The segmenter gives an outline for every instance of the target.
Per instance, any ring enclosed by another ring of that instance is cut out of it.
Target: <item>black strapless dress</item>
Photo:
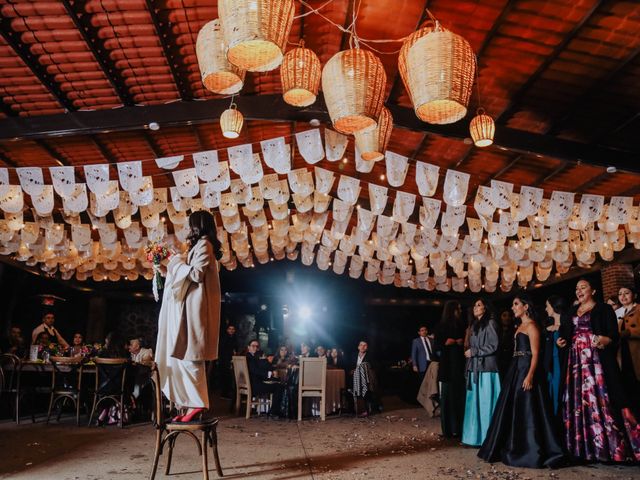
[[[531,365],[530,341],[527,335],[520,332],[515,335],[515,347],[514,354],[504,379],[501,391],[486,438],[478,453],[479,457],[489,462],[500,461],[507,465],[518,467],[536,468],[561,466],[564,462],[565,457],[557,435],[548,392],[543,376],[536,372],[532,389],[527,391],[523,390],[522,385]]]

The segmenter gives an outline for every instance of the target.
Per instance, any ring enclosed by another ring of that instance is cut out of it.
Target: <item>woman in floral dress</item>
[[[589,462],[624,462],[635,459],[640,462],[640,430],[622,387],[619,368],[616,361],[616,348],[619,338],[616,318],[613,310],[609,305],[597,302],[594,298],[595,289],[587,279],[581,279],[576,286],[577,306],[568,320],[563,323],[557,343],[559,347],[569,349],[565,384],[563,396],[563,420],[565,428],[565,443],[569,454],[576,459]]]

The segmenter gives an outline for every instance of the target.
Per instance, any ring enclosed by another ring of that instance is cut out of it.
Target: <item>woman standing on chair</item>
[[[480,446],[484,441],[501,388],[499,379],[497,355],[499,344],[498,327],[490,307],[486,300],[479,299],[473,304],[468,332],[468,339],[464,354],[467,359],[466,380],[467,387],[462,437],[462,443],[471,446]]]
[[[172,257],[167,268],[167,274],[159,320],[156,357],[163,393],[178,406],[187,409],[185,414],[175,417],[173,421],[187,422],[202,414],[209,406],[207,379],[205,361],[217,360],[218,349],[221,297],[217,260],[221,257],[221,244],[217,238],[214,217],[207,211],[195,211],[189,217],[190,232],[188,237],[189,249],[186,255],[176,255]]]

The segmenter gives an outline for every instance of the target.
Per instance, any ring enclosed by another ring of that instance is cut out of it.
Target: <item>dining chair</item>
[[[267,394],[254,396],[252,391],[247,361],[246,356],[232,356],[232,362],[236,387],[236,394],[235,411],[239,412],[242,400],[242,397],[246,397],[246,405],[245,418],[249,419],[251,414],[252,408],[255,407],[258,414],[263,407],[268,412],[271,405],[271,395]]]
[[[118,409],[119,413],[118,424],[122,429],[124,425],[125,395],[125,387],[127,375],[127,367],[129,363],[129,359],[125,358],[101,358],[97,357],[94,360],[96,366],[95,373],[95,386],[93,392],[93,400],[91,412],[89,419],[89,427],[92,423],[94,414],[100,405],[107,402],[113,402]]]
[[[19,379],[20,359],[15,355],[6,353],[4,354],[0,354],[0,399],[6,395],[10,397],[10,404],[12,405],[15,412],[15,420],[18,425],[20,416],[19,414],[20,398]]]
[[[302,408],[303,398],[320,398],[320,415],[321,421],[325,421],[326,410],[325,406],[326,402],[326,368],[327,360],[325,356],[321,358],[300,358],[299,384],[298,391],[298,421],[302,421]]]
[[[151,377],[154,385],[155,409],[153,424],[156,430],[156,438],[153,464],[149,480],[154,480],[157,471],[159,460],[165,446],[168,446],[167,462],[164,474],[169,476],[173,451],[177,437],[181,434],[185,434],[193,438],[197,445],[199,454],[202,458],[202,465],[203,479],[208,480],[208,446],[212,448],[218,476],[223,478],[223,474],[218,451],[217,431],[218,419],[205,416],[200,420],[185,423],[165,421],[165,403],[163,397],[159,372],[155,363],[151,370]],[[197,433],[201,434],[199,439]]]
[[[79,425],[80,408],[81,404],[82,372],[83,368],[82,362],[82,358],[76,357],[51,357],[50,360],[52,366],[51,389],[49,405],[46,423],[49,423],[53,407],[59,403],[59,411],[57,417],[59,423],[62,412],[62,409],[69,400],[72,403],[76,412],[76,424]]]

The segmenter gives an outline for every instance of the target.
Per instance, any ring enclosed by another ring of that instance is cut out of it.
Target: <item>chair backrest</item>
[[[155,409],[154,422],[153,420],[154,427],[162,429],[165,424],[163,402],[163,396],[161,388],[160,377],[159,371],[155,362],[153,362],[151,366],[151,379],[154,385],[154,405]]]
[[[4,391],[14,391],[17,387],[16,383],[17,381],[17,374],[20,367],[20,359],[15,355],[6,353],[4,354],[0,354],[0,394]]]
[[[300,358],[299,387],[300,391],[307,390],[324,390],[326,385],[326,366],[327,360],[326,356],[321,358]]]
[[[101,393],[112,394],[118,394],[124,390],[126,379],[127,367],[129,363],[129,359],[125,358],[103,358],[97,357],[93,359],[96,366],[96,380],[95,385],[96,391],[103,390]],[[120,384],[118,390],[116,382],[119,375],[120,379]],[[110,391],[104,392],[107,387]]]
[[[52,389],[57,387],[57,380],[59,384],[61,377],[63,380],[63,385],[68,382],[64,382],[65,376],[68,380],[69,375],[75,376],[74,381],[75,385],[72,387],[79,389],[81,388],[82,370],[83,363],[81,357],[60,357],[54,356],[49,358],[52,366],[52,380],[51,385]],[[57,379],[58,374],[60,377]]]
[[[247,359],[245,356],[233,356],[232,359],[233,368],[236,385],[238,389],[244,389],[251,390],[250,378],[249,373]]]

